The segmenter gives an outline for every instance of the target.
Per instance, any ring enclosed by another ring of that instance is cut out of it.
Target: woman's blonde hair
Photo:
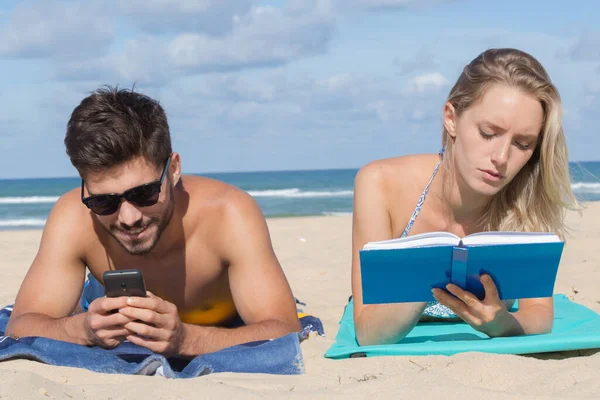
[[[517,88],[539,99],[544,113],[543,124],[535,150],[530,160],[507,186],[493,197],[483,217],[482,223],[485,230],[526,231],[554,232],[564,239],[565,232],[564,219],[566,209],[577,209],[577,202],[571,189],[566,142],[562,126],[562,108],[560,96],[542,65],[530,55],[522,51],[514,49],[490,49],[482,53],[466,66],[451,91],[447,100],[455,109],[457,116],[481,99],[490,85],[501,84]],[[444,165],[451,171],[450,167],[453,162],[453,139],[444,126],[442,142],[445,148]]]

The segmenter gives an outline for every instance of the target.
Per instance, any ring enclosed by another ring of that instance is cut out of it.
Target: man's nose
[[[126,200],[121,203],[119,211],[119,222],[124,225],[132,227],[139,223],[138,221],[142,220],[143,215],[140,210]]]

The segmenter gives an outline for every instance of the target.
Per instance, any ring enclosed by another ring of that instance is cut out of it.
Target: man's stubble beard
[[[105,229],[117,242],[125,250],[131,255],[142,256],[147,254],[152,251],[158,242],[163,232],[169,224],[172,218],[174,211],[174,188],[169,185],[169,200],[168,205],[161,217],[152,217],[143,230],[148,229],[153,225],[157,226],[157,230],[153,237],[140,242],[133,241],[129,247],[121,241],[115,232],[123,231],[125,230],[114,224]],[[136,230],[142,227],[137,225],[130,227]]]

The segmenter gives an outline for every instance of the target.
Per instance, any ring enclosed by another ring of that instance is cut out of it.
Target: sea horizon
[[[255,198],[266,218],[277,218],[352,214],[353,184],[358,168],[334,168],[328,169],[277,170],[261,171],[196,173],[188,175],[204,176],[226,182],[247,192]],[[59,196],[80,185],[80,177],[44,177],[40,178],[24,178],[0,179],[0,230],[42,229],[45,223],[49,212]],[[577,198],[582,202],[600,201],[600,161],[570,162],[572,188]]]
[[[324,168],[311,168],[289,169],[276,169],[254,170],[213,171],[193,172],[183,172],[183,175],[189,175],[204,176],[207,174],[234,174],[257,173],[268,173],[291,172],[310,172],[344,170],[354,170],[358,171],[362,166],[357,167],[346,167]],[[0,177],[0,182],[4,181],[27,180],[59,179],[82,179],[77,175],[73,175],[69,176],[58,176],[46,177],[42,176],[34,177]],[[598,160],[583,160],[569,161],[569,165],[600,163],[600,159]]]

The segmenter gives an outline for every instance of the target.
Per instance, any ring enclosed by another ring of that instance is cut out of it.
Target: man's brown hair
[[[99,172],[124,163],[141,156],[158,168],[162,167],[172,151],[170,135],[166,114],[158,102],[147,96],[130,90],[107,86],[95,91],[83,100],[74,110],[68,123],[64,141],[67,154],[82,178],[90,172]]]

